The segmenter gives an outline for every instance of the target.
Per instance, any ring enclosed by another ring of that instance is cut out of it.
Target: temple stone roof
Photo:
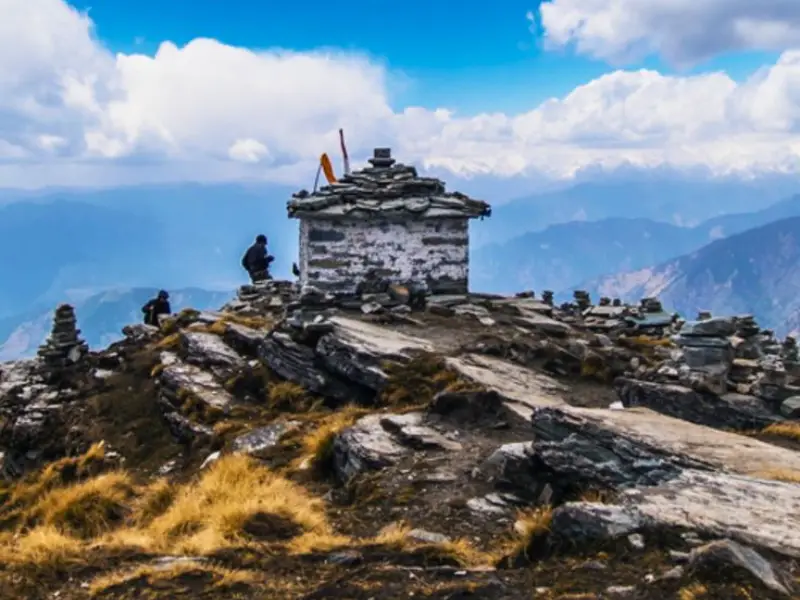
[[[295,218],[323,218],[334,219],[339,217],[360,218],[381,217],[422,218],[426,219],[455,217],[476,218],[491,215],[491,206],[484,201],[473,199],[458,192],[447,192],[443,181],[436,178],[418,176],[415,167],[394,162],[389,148],[376,148],[370,162],[371,166],[344,176],[335,184],[323,186],[314,193],[302,190],[294,194],[287,204],[288,216]]]

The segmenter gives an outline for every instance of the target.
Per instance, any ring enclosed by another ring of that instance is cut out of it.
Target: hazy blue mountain
[[[762,325],[784,333],[797,329],[800,306],[800,217],[792,217],[763,225],[711,243],[693,252],[657,265],[633,271],[607,275],[583,286],[596,297],[602,295],[635,301],[643,297],[658,296],[667,307],[693,318],[699,310],[709,310],[716,314],[753,313]]]
[[[92,348],[104,347],[122,337],[121,330],[125,325],[142,322],[141,306],[159,291],[154,288],[133,288],[107,291],[73,302],[82,336]],[[33,355],[51,331],[54,306],[40,306],[17,315],[0,319],[0,361],[11,360]],[[195,288],[172,290],[170,297],[171,306],[174,312],[189,307],[201,310],[217,309],[233,296],[233,292],[212,291]]]
[[[654,265],[700,248],[712,241],[783,218],[800,215],[800,194],[755,212],[724,215],[710,219],[690,228],[644,219],[605,219],[597,221],[579,221],[551,226],[542,231],[527,233],[504,242],[491,244],[472,249],[470,282],[473,289],[501,293],[512,293],[522,289],[566,291],[584,286],[581,282],[599,277],[604,274],[631,271]]]
[[[37,302],[57,303],[71,290],[96,291],[109,288],[152,286],[169,288],[188,287],[230,289],[247,280],[239,259],[258,233],[265,233],[270,239],[270,251],[276,255],[275,274],[288,276],[297,251],[297,224],[286,217],[285,204],[292,190],[281,186],[207,185],[182,184],[30,194],[23,200],[0,206],[0,302],[0,316],[14,314]]]
[[[79,292],[85,296],[106,288],[143,287],[230,289],[247,280],[238,261],[257,233],[269,235],[271,252],[276,255],[275,275],[289,277],[297,252],[297,224],[286,216],[285,204],[295,187],[265,184],[166,184],[87,190],[0,191],[0,282],[0,316],[16,314],[40,302],[52,305]],[[624,268],[634,269],[677,255],[721,235],[751,226],[752,216],[729,214],[740,210],[771,207],[776,191],[788,187],[787,182],[685,181],[640,176],[632,181],[585,182],[568,189],[551,189],[547,193],[496,206],[493,217],[472,225],[474,287],[516,289],[523,287],[558,289],[584,279]],[[490,192],[490,179],[480,177],[469,181],[453,178],[447,182],[452,189]],[[673,222],[688,222],[706,216],[719,218],[703,232],[686,233]],[[627,231],[623,222],[645,219],[658,222],[667,227],[649,226],[647,239],[634,222]],[[546,233],[548,226],[577,219],[575,226]],[[531,231],[539,233],[501,247],[504,241]],[[490,251],[478,253],[481,239],[495,244]],[[610,221],[604,225],[586,225],[586,221]],[[507,270],[511,260],[520,268]]]
[[[733,213],[747,213],[761,210],[786,197],[800,191],[800,182],[781,180],[778,184],[772,180],[745,182],[733,180],[711,180],[701,181],[644,179],[632,181],[611,181],[582,183],[567,189],[526,196],[495,207],[491,217],[475,224],[471,231],[472,242],[476,247],[505,240],[529,232],[539,232],[553,225],[577,221],[594,221],[613,218],[648,219],[680,226],[693,226],[712,218]]]
[[[593,222],[574,222],[552,226],[540,232],[527,233],[503,243],[491,244],[476,249],[471,253],[470,282],[472,289],[500,293],[513,293],[527,288],[539,292],[546,289],[559,291],[579,281],[607,272],[633,269],[656,263],[702,245],[704,233],[698,230],[642,219],[607,219]]]

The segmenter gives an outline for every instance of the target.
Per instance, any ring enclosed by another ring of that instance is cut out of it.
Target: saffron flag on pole
[[[334,174],[331,162],[327,154],[323,153],[320,158],[320,164],[324,174],[329,184],[336,183],[337,180]]]

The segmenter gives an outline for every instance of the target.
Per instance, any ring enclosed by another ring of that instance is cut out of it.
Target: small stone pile
[[[678,335],[674,336],[674,341],[682,350],[682,362],[684,367],[681,371],[686,383],[696,389],[701,389],[720,395],[727,392],[727,379],[732,367],[735,354],[730,338],[736,332],[736,321],[731,318],[713,318],[683,323]]]
[[[796,363],[800,362],[800,351],[798,348],[796,337],[790,335],[785,338],[782,347],[782,355],[785,362],[792,363]]]
[[[240,286],[236,298],[224,306],[221,310],[246,314],[269,314],[280,313],[292,302],[296,299],[298,292],[298,285],[292,281],[280,280],[264,280],[266,281]]]
[[[577,306],[580,311],[582,312],[591,307],[591,300],[590,295],[587,291],[583,290],[575,290],[573,294],[574,302]]]
[[[663,312],[663,308],[662,304],[658,298],[647,297],[649,298],[642,298],[640,304],[642,312],[650,314],[659,313]]]
[[[79,362],[81,358],[87,354],[89,349],[85,341],[79,338],[80,331],[76,327],[76,319],[74,308],[67,304],[61,304],[55,311],[52,331],[50,337],[39,349],[38,354],[48,368],[55,370],[60,370]]]

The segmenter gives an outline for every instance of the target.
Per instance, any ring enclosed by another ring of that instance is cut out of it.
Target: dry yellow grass
[[[82,553],[85,546],[78,540],[64,534],[54,527],[50,526],[43,526],[34,528],[0,546],[0,562],[8,567],[35,566],[41,569],[59,568],[79,562],[83,559]]]
[[[144,565],[131,570],[111,573],[99,577],[92,581],[88,591],[92,597],[111,591],[115,588],[141,580],[150,586],[187,576],[197,577],[203,576],[210,580],[206,588],[220,590],[237,586],[254,584],[263,578],[250,571],[234,570],[227,569],[211,564],[204,564],[190,561],[173,564],[167,567],[155,565]]]
[[[800,483],[800,472],[786,469],[773,469],[769,470],[764,470],[753,475],[758,478],[778,481],[790,483]]]
[[[34,474],[15,485],[7,501],[6,506],[29,506],[51,489],[87,479],[104,471],[108,466],[105,460],[105,446],[102,441],[91,446],[87,452],[77,457],[64,458],[49,464],[39,473]]]
[[[180,332],[171,333],[159,341],[156,345],[157,348],[162,349],[173,349],[177,347],[180,343]]]
[[[145,531],[149,536],[149,549],[165,552],[178,552],[203,555],[234,544],[247,542],[251,537],[248,531],[257,531],[257,535],[274,536],[279,539],[303,532],[329,533],[330,529],[325,516],[323,502],[312,497],[302,488],[262,467],[246,456],[234,455],[221,458],[197,482],[182,489],[165,512],[153,519]]]
[[[365,415],[368,411],[352,405],[348,405],[314,423],[311,427],[299,441],[301,448],[301,455],[292,464],[292,468],[296,470],[325,470],[329,464],[332,456],[333,444],[336,437],[343,430],[353,425],[358,418]]]
[[[152,369],[150,373],[150,377],[158,377],[163,371],[165,367],[166,366],[162,363],[157,363]]]
[[[659,338],[641,335],[625,339],[630,344],[637,346],[656,347],[669,347],[674,346],[673,342],[668,338]]]
[[[406,406],[423,407],[430,403],[436,394],[446,389],[450,391],[463,391],[477,387],[472,384],[461,382],[457,373],[448,367],[443,357],[429,353],[419,353],[406,363],[397,363],[388,361],[382,365],[383,370],[388,374],[389,380],[379,399],[382,405],[394,408]]]
[[[775,436],[793,440],[796,441],[800,441],[800,422],[792,422],[773,423],[762,430],[762,434]]]
[[[21,522],[34,525],[33,530],[20,525],[13,538],[8,537],[0,549],[0,562],[37,564],[62,560],[68,556],[76,557],[88,548],[129,549],[158,553],[204,555],[232,545],[244,545],[256,539],[269,542],[284,542],[299,535],[312,534],[324,539],[333,535],[324,511],[324,504],[301,487],[275,474],[246,456],[232,455],[219,460],[196,480],[182,486],[174,486],[161,479],[141,488],[135,488],[126,473],[112,472],[66,486],[29,487],[25,498],[31,503],[20,506]],[[308,537],[304,543],[310,545],[312,540]]]
[[[27,513],[28,520],[40,525],[49,526],[63,533],[82,539],[89,539],[111,530],[120,524],[129,510],[128,505],[134,494],[134,488],[129,476],[121,471],[105,474],[62,488],[55,488],[45,493]]]
[[[515,532],[519,535],[526,548],[534,538],[548,533],[552,519],[553,510],[551,506],[543,506],[524,510],[519,512],[514,527]]]
[[[590,489],[583,492],[580,496],[579,500],[582,502],[606,504],[610,502],[613,497],[613,493],[609,491]]]
[[[454,560],[463,567],[487,566],[496,560],[494,554],[483,552],[475,548],[469,540],[461,538],[439,543],[418,542],[408,536],[413,528],[407,523],[402,521],[385,526],[375,537],[359,542],[362,546],[375,545],[399,551],[421,549],[428,551],[432,554],[441,557],[447,557]]]
[[[268,400],[270,407],[275,409],[302,410],[307,407],[308,395],[305,389],[301,386],[291,382],[286,381],[272,384],[269,388],[268,395]]]
[[[678,592],[678,600],[696,600],[705,597],[709,590],[703,585],[699,583],[694,583],[680,589]]]
[[[499,542],[497,546],[491,554],[492,562],[497,564],[507,560],[510,564],[522,557],[529,558],[529,553],[538,541],[545,539],[549,534],[553,511],[552,507],[548,505],[519,511],[513,527],[513,536]]]

